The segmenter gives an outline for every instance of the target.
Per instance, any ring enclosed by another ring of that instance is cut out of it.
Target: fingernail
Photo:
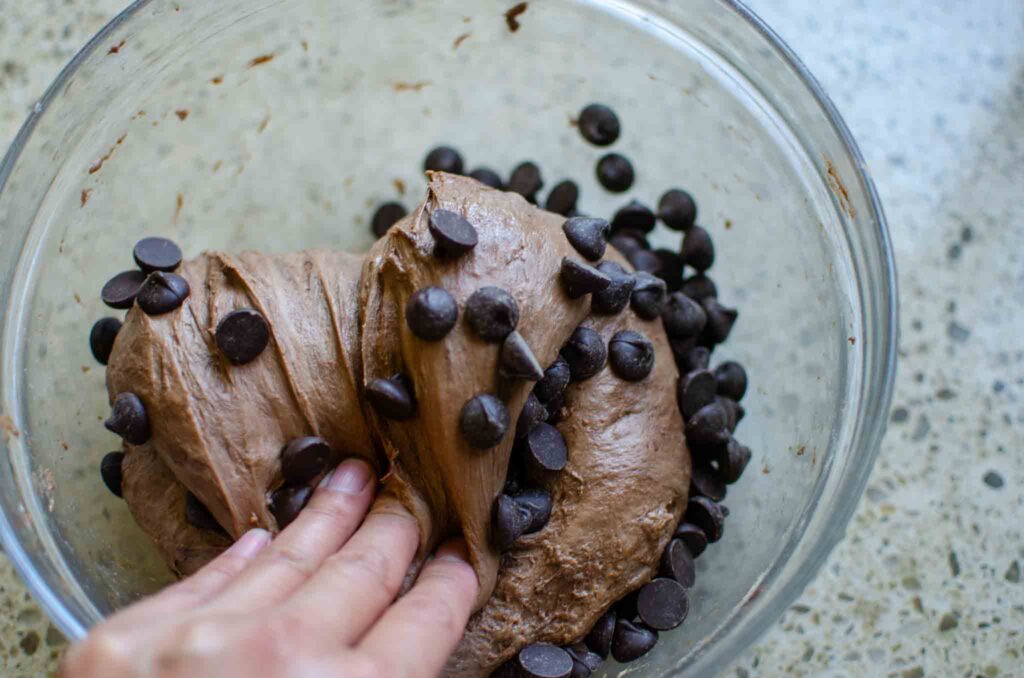
[[[271,536],[269,532],[260,528],[254,528],[245,533],[242,537],[235,542],[230,549],[233,553],[245,558],[250,558],[258,554],[271,540]]]
[[[352,494],[357,494],[366,488],[373,475],[369,465],[363,460],[356,458],[350,458],[336,468],[326,486],[329,490]]]
[[[456,537],[448,540],[439,546],[434,556],[435,560],[445,560],[469,563],[469,558],[468,549],[464,538],[460,537]]]

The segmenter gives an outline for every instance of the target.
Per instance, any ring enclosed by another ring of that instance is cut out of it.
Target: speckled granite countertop
[[[737,660],[727,674],[739,677],[781,675],[890,676],[1024,676],[1024,543],[1020,517],[1024,508],[1024,167],[1024,4],[1017,0],[988,0],[983,3],[864,0],[749,0],[753,8],[788,41],[830,93],[857,138],[876,181],[891,224],[902,293],[900,367],[889,432],[866,495],[845,539],[816,581],[758,644]],[[124,0],[0,0],[0,147],[9,143],[34,101],[74,52],[125,4]],[[0,674],[41,676],[54,671],[64,640],[30,599],[7,561],[0,554]]]

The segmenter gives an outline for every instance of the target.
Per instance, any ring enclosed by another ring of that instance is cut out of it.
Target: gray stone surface
[[[900,368],[889,432],[868,491],[846,537],[815,582],[769,633],[726,672],[737,677],[786,675],[999,676],[1019,675],[1024,644],[1024,585],[1019,580],[1024,551],[1020,518],[1024,501],[1024,210],[1024,4],[1020,0],[930,1],[751,0],[751,5],[792,46],[823,84],[852,128],[877,183],[892,228],[902,291]],[[0,147],[7,145],[37,97],[80,46],[125,4],[123,0],[0,0]],[[0,555],[0,674],[41,676],[54,671],[62,640],[24,591],[8,563]]]

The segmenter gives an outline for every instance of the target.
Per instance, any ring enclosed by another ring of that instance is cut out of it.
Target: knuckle
[[[317,564],[308,558],[306,554],[293,546],[282,544],[276,544],[268,549],[263,557],[267,558],[271,565],[291,570],[303,578],[310,578],[316,569]]]
[[[123,675],[130,667],[133,654],[130,641],[116,633],[100,628],[92,633],[81,643],[73,647],[66,656],[63,665],[63,674],[69,676],[78,676],[87,677],[103,675]]]
[[[395,588],[393,573],[394,567],[390,557],[378,548],[374,547],[357,549],[344,549],[331,557],[331,567],[339,572],[344,579],[359,580],[366,580],[371,585],[390,590]]]
[[[446,599],[418,594],[409,601],[409,607],[408,611],[410,620],[415,627],[430,627],[443,629],[448,636],[460,636],[463,630],[463,624],[461,617],[453,606]]]
[[[348,678],[381,678],[385,676],[397,676],[392,668],[388,666],[385,660],[362,653],[356,653],[349,658],[345,665],[345,676]]]

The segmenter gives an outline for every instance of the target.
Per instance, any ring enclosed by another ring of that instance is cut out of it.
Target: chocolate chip
[[[704,331],[701,336],[702,343],[711,344],[719,344],[726,341],[738,317],[738,311],[720,304],[714,297],[706,297],[701,302],[707,316],[707,323]]]
[[[259,312],[248,307],[230,312],[219,322],[215,332],[215,338],[218,348],[232,364],[239,365],[248,363],[256,359],[268,345],[270,337],[270,326]]]
[[[473,330],[482,340],[494,342],[503,341],[517,326],[519,318],[518,307],[515,300],[507,291],[498,287],[488,286],[476,290],[467,301],[465,307],[465,318]]]
[[[615,213],[611,223],[612,232],[617,233],[625,229],[644,233],[648,233],[654,229],[656,224],[656,217],[652,210],[638,201],[634,199]]]
[[[122,465],[124,454],[118,450],[105,455],[101,461],[100,468],[101,477],[104,483],[111,493],[118,497],[122,497],[122,484],[123,480]]]
[[[597,621],[584,640],[584,641],[589,648],[603,658],[607,658],[611,650],[617,619],[614,607],[603,614]]]
[[[612,644],[611,653],[615,660],[625,664],[643,656],[655,646],[658,640],[657,632],[644,626],[625,619],[618,619]]]
[[[589,678],[594,672],[598,670],[603,663],[602,657],[596,653],[591,651],[584,643],[578,643],[574,645],[564,648],[570,655],[573,660],[573,670],[569,678]]]
[[[713,265],[715,256],[714,246],[711,238],[707,231],[699,226],[693,226],[687,231],[682,244],[681,255],[684,263],[700,272],[704,272]]]
[[[620,193],[629,190],[634,183],[635,175],[633,167],[629,160],[620,154],[610,153],[600,159],[596,168],[596,175],[603,187],[612,192]]]
[[[680,290],[683,294],[699,302],[708,297],[717,297],[718,293],[716,285],[711,278],[703,274],[697,274],[684,280]]]
[[[707,369],[710,363],[710,351],[707,347],[690,345],[686,350],[676,355],[677,362],[680,372],[687,373]]]
[[[660,575],[666,577],[670,577],[686,588],[692,588],[695,584],[696,577],[694,560],[688,548],[683,540],[678,538],[673,538],[669,543],[663,553],[660,563]]]
[[[523,162],[514,169],[511,175],[507,186],[507,190],[521,195],[531,202],[536,202],[536,194],[544,186],[539,167],[535,164],[531,162]]]
[[[146,274],[138,269],[119,273],[105,283],[101,292],[101,299],[107,306],[117,309],[127,309],[132,306],[140,289],[146,278]]]
[[[171,272],[178,268],[182,261],[182,251],[174,242],[168,239],[159,237],[148,237],[139,241],[134,247],[133,256],[136,263],[143,272],[148,273],[155,271]]]
[[[571,380],[577,382],[584,381],[596,375],[604,367],[607,356],[607,350],[599,334],[593,329],[586,327],[578,327],[561,350],[561,355],[569,365]]]
[[[495,502],[494,513],[494,531],[496,543],[501,553],[508,551],[525,532],[532,518],[527,508],[519,503],[512,497],[502,493]]]
[[[548,413],[546,409],[535,394],[535,392],[531,392],[527,397],[522,410],[516,424],[515,437],[517,440],[525,437],[534,427],[548,418]]]
[[[190,287],[186,280],[177,274],[158,271],[150,274],[140,288],[136,300],[139,307],[148,315],[156,316],[178,309],[190,294]]]
[[[720,395],[730,398],[735,401],[740,401],[743,397],[747,388],[747,376],[743,367],[738,362],[728,361],[717,366],[714,372],[717,383],[717,390]]]
[[[337,464],[337,455],[325,440],[319,437],[308,436],[295,439],[284,446],[281,453],[281,466],[282,474],[287,484],[292,485],[305,485],[330,467]]]
[[[403,375],[397,375],[389,379],[375,378],[366,385],[366,399],[379,415],[385,418],[398,421],[404,421],[412,418],[416,412],[416,403],[412,386]]]
[[[694,559],[703,553],[708,544],[707,536],[701,528],[695,524],[683,521],[679,524],[674,534],[674,538],[681,539]]]
[[[507,335],[502,346],[499,363],[499,371],[501,375],[508,378],[521,379],[532,381],[540,381],[544,375],[544,370],[523,337],[518,332],[514,331]]]
[[[546,421],[550,424],[557,424],[565,418],[565,402],[564,394],[560,394],[545,405],[549,415]]]
[[[609,242],[620,254],[627,258],[635,252],[641,249],[647,249],[646,239],[640,237],[635,233],[630,231],[617,233],[612,236]]]
[[[149,422],[145,406],[136,394],[128,392],[117,394],[113,405],[111,416],[104,422],[104,426],[112,432],[120,436],[127,442],[134,445],[140,445],[145,443],[149,440],[151,435]]]
[[[459,214],[448,210],[440,209],[434,209],[430,214],[428,228],[436,243],[435,252],[444,257],[457,257],[473,249],[478,243],[478,234],[474,226]]]
[[[561,433],[553,426],[547,423],[540,423],[527,435],[523,446],[523,450],[527,461],[532,467],[542,471],[555,472],[561,471],[567,464],[567,446]]]
[[[383,237],[390,228],[392,226],[407,215],[407,211],[404,206],[396,202],[388,202],[379,206],[373,215],[371,222],[371,228],[374,235],[378,238]]]
[[[674,292],[669,295],[662,318],[666,333],[671,337],[678,338],[688,338],[698,336],[703,330],[707,322],[707,316],[702,306],[695,301],[680,292]]]
[[[312,488],[307,486],[291,487],[287,486],[279,489],[272,494],[270,509],[278,524],[279,529],[283,529],[295,519],[308,502],[312,494]]]
[[[534,393],[541,403],[547,404],[556,397],[561,395],[569,383],[571,376],[569,365],[560,354],[556,359],[544,372],[544,377],[534,386]]]
[[[659,262],[659,266],[656,275],[666,282],[667,287],[670,292],[678,291],[682,285],[684,266],[681,256],[671,250],[660,248],[652,251]]]
[[[469,176],[488,187],[500,190],[504,190],[504,183],[500,175],[490,168],[482,167],[471,171]]]
[[[654,275],[659,275],[661,267],[661,261],[652,251],[645,249],[638,249],[629,255],[627,259],[636,271],[642,271]]]
[[[213,516],[206,506],[191,492],[187,491],[185,501],[185,516],[187,523],[198,529],[213,531],[224,531],[222,527]]]
[[[539,531],[544,528],[550,519],[552,508],[552,497],[548,491],[540,488],[532,488],[519,493],[515,498],[518,504],[525,508],[530,518],[525,530],[524,534],[531,534]]]
[[[424,171],[434,171],[445,172],[458,175],[463,173],[464,166],[463,159],[459,152],[450,147],[444,146],[440,146],[430,151],[426,157],[424,163]]]
[[[524,678],[569,678],[573,668],[573,661],[571,656],[563,649],[548,643],[533,643],[520,650],[517,657],[518,666]]]
[[[677,404],[685,420],[688,420],[704,407],[714,402],[716,384],[714,376],[709,370],[701,369],[684,374],[680,377],[677,387]]]
[[[721,396],[716,396],[715,400],[722,406],[726,413],[727,417],[727,425],[731,433],[735,431],[739,421],[745,413],[741,405],[732,399]]]
[[[646,272],[640,271],[635,274],[636,283],[631,294],[631,307],[638,316],[645,320],[653,320],[659,317],[664,309],[666,301],[667,290],[665,282]]]
[[[661,198],[658,207],[658,216],[669,228],[679,231],[685,231],[694,225],[697,213],[697,207],[691,195],[685,191],[678,189],[668,190]]]
[[[718,402],[712,402],[700,409],[689,418],[686,423],[686,439],[690,446],[699,448],[704,446],[717,447],[725,445],[730,437],[726,412]]]
[[[607,106],[600,104],[590,104],[583,109],[578,118],[578,127],[583,138],[592,144],[601,147],[613,144],[619,137],[621,129],[619,119],[613,110]]]
[[[609,277],[611,282],[604,290],[594,293],[591,300],[591,311],[600,315],[615,315],[624,310],[629,303],[631,294],[636,284],[634,276],[616,263],[611,261],[604,261],[596,266],[599,271]]]
[[[406,305],[405,314],[406,322],[414,335],[426,341],[438,341],[447,335],[455,325],[458,317],[458,307],[453,297],[443,288],[431,286],[419,289],[411,295]]]
[[[122,322],[116,318],[106,317],[97,321],[91,329],[89,339],[90,349],[95,359],[102,365],[107,365],[117,335],[122,326]]]
[[[616,604],[616,612],[619,619],[635,620],[638,614],[637,601],[639,593],[639,588],[624,596]]]
[[[722,506],[705,497],[698,496],[690,498],[685,515],[686,521],[692,523],[700,528],[706,536],[709,543],[714,543],[720,540],[723,534],[725,515]]]
[[[624,330],[615,334],[609,343],[608,353],[610,366],[617,376],[627,381],[635,382],[640,381],[647,377],[653,368],[655,360],[655,354],[653,345],[645,336],[638,332],[630,330]]]
[[[596,268],[576,259],[564,257],[561,265],[560,274],[563,285],[570,299],[577,299],[586,295],[602,291],[611,285],[611,279]]]
[[[604,256],[606,248],[606,242],[605,238],[609,227],[608,222],[604,219],[588,217],[573,217],[568,219],[563,226],[563,230],[569,243],[583,256],[591,261],[598,261]]]
[[[545,206],[545,210],[562,215],[568,215],[571,211],[575,209],[579,196],[579,189],[576,183],[570,180],[565,180],[555,185],[549,194]]]
[[[479,449],[488,449],[498,444],[507,432],[510,424],[508,412],[503,402],[495,396],[485,393],[472,397],[463,407],[460,414],[460,429],[464,437],[470,446]]]
[[[691,469],[690,486],[690,496],[704,496],[716,502],[722,501],[726,495],[726,485],[706,459],[694,459]]]
[[[724,449],[717,455],[719,475],[725,483],[730,484],[737,482],[751,460],[752,455],[751,450],[734,439],[731,439]]]
[[[640,591],[637,604],[639,617],[643,623],[652,628],[661,631],[671,630],[679,626],[685,619],[689,610],[689,603],[685,588],[672,578],[657,578],[645,585]]]

